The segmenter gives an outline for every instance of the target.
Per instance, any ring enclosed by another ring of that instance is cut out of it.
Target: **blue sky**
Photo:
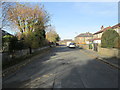
[[[116,2],[42,2],[42,4],[44,4],[46,10],[50,13],[51,17],[51,22],[53,26],[55,26],[57,33],[60,35],[61,39],[74,39],[75,36],[81,33],[89,32],[93,33],[99,30],[102,25],[104,25],[104,27],[111,26],[112,26],[118,23],[118,3]]]
[[[56,30],[62,39],[74,39],[75,36],[81,33],[88,32],[94,33],[95,32],[99,30],[102,25],[104,25],[104,27],[111,26],[112,26],[118,23],[118,3],[110,2],[73,2],[55,2],[57,3],[49,2],[45,2],[43,3],[46,9],[51,15],[52,20],[51,23],[55,26]]]

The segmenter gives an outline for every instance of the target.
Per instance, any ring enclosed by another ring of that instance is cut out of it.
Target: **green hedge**
[[[15,50],[20,50],[24,48],[24,46],[23,41],[19,41],[16,36],[6,35],[3,37],[2,38],[3,44],[2,42],[3,46],[3,47],[7,48],[7,51],[12,52]]]
[[[102,34],[101,41],[101,47],[106,48],[111,48],[115,47],[115,39],[120,36],[119,35],[115,30],[112,29],[110,29],[106,31]]]
[[[116,37],[114,41],[114,47],[116,48],[120,48],[120,36],[118,37]]]
[[[93,48],[92,44],[89,44],[89,49],[93,49]]]

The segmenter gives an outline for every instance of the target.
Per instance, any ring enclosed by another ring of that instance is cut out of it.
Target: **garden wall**
[[[29,53],[29,49],[25,49],[23,50],[19,50],[14,53],[15,58],[17,58],[21,57],[25,55],[28,55]],[[8,53],[2,53],[2,61],[3,63],[11,60],[12,55]],[[50,46],[45,46],[47,47],[44,47],[36,49],[32,49],[32,53],[45,49],[49,47]]]
[[[101,48],[98,44],[97,48],[97,52],[95,53],[100,53],[98,54],[105,55],[111,57],[115,57],[120,58],[120,49],[114,48]],[[81,45],[83,44],[79,45],[79,47],[81,47],[85,49],[89,49],[90,51],[89,46],[90,45]],[[94,50],[94,46],[92,45],[93,48],[91,50],[95,51]]]
[[[89,45],[85,44],[82,44],[78,46],[81,47],[84,49],[89,49]]]
[[[98,53],[102,54],[103,55],[107,55],[107,56],[120,58],[120,49],[110,48],[104,48],[98,47]]]

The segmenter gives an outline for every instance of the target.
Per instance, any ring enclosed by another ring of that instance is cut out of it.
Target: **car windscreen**
[[[75,43],[70,43],[70,45],[75,45]]]

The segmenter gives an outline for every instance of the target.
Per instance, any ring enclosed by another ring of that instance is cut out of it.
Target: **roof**
[[[62,41],[72,41],[72,39],[65,39]]]
[[[99,31],[98,31],[95,33],[93,35],[101,33],[107,30],[113,28],[110,26],[108,27],[107,27]]]
[[[9,35],[13,35],[7,32],[8,31],[3,30],[0,28],[0,33],[2,33],[2,36]]]
[[[88,32],[86,33],[82,33],[75,37],[92,37],[93,35],[93,34]]]
[[[102,39],[100,38],[96,38],[92,39],[88,39],[89,41],[100,40]]]
[[[113,26],[112,25],[112,29],[119,28],[120,27],[120,23],[117,24]]]
[[[101,40],[101,38],[95,38],[92,40]]]

